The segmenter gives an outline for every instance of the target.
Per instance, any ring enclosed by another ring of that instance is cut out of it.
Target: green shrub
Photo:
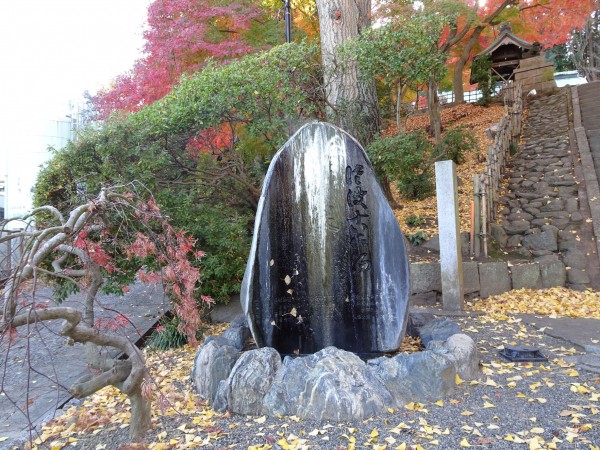
[[[492,67],[492,63],[488,56],[484,56],[473,60],[471,68],[471,78],[473,82],[478,84],[478,88],[482,91],[482,98],[478,100],[478,104],[486,106],[490,103],[495,87],[499,80],[498,76],[492,74],[491,67]]]
[[[406,237],[412,245],[417,246],[426,241],[430,238],[428,236],[424,231],[420,231],[415,233],[407,234]]]
[[[154,330],[148,339],[147,343],[147,347],[159,350],[165,350],[184,346],[187,342],[187,337],[178,330],[178,320],[173,317],[165,316],[161,321],[161,325]]]
[[[388,137],[378,138],[369,145],[366,150],[379,176],[387,176],[390,181],[395,182],[400,194],[409,199],[422,199],[432,194],[435,187],[434,183],[431,157],[433,152],[433,147],[424,134],[415,132]]]
[[[411,214],[405,219],[405,223],[409,226],[413,227],[420,226],[424,224],[425,224],[425,219],[424,219],[419,215]]]
[[[465,160],[466,153],[472,151],[478,151],[478,143],[473,133],[460,126],[446,132],[437,150],[438,155],[437,160],[452,160],[457,164],[462,164]]]
[[[306,43],[293,43],[275,47],[269,51],[250,55],[221,66],[211,63],[195,74],[183,76],[171,92],[160,100],[130,115],[115,114],[98,127],[82,129],[77,139],[55,154],[42,170],[35,188],[35,206],[49,204],[66,211],[77,204],[86,192],[96,192],[104,185],[126,184],[136,179],[143,187],[142,198],[152,192],[159,206],[169,217],[173,225],[193,235],[206,257],[193,261],[202,271],[200,295],[208,295],[218,302],[227,302],[231,294],[239,291],[250,246],[253,216],[260,196],[261,185],[271,157],[288,140],[290,123],[302,123],[315,115],[320,104],[320,70],[318,45]]]

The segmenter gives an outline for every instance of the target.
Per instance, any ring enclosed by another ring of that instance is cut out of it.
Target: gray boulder
[[[407,336],[415,337],[419,337],[418,329],[435,318],[432,313],[425,312],[417,310],[411,310],[408,317],[406,333]]]
[[[493,295],[497,295],[511,290],[511,280],[509,275],[507,263],[502,261],[497,261],[493,262],[479,263],[480,287],[480,294],[481,298],[486,298]]]
[[[220,303],[213,306],[210,312],[210,318],[212,322],[221,323],[228,323],[232,322],[235,318],[244,315],[241,305],[239,295],[233,295],[230,300],[229,303],[225,304]]]
[[[364,362],[353,353],[332,347],[328,347],[312,355],[299,358],[286,357],[280,372],[264,399],[264,413],[271,415],[296,415],[305,419],[346,421],[361,420],[383,413],[392,403],[392,397],[381,381],[370,372]]]
[[[439,400],[452,392],[455,386],[456,367],[450,359],[431,350],[426,351],[410,354],[400,354],[392,358],[379,358],[368,362],[369,366],[373,372],[384,384],[393,397],[395,406],[401,406],[412,401],[422,402]]]
[[[450,336],[443,346],[448,351],[443,355],[454,364],[457,374],[464,380],[472,380],[478,378],[480,374],[480,366],[479,368],[480,357],[479,352],[473,339],[467,335],[463,334],[455,334]]]
[[[522,236],[520,235],[513,235],[508,238],[506,246],[509,247],[517,247],[521,244],[522,238]]]
[[[568,251],[564,257],[563,261],[566,266],[578,269],[585,269],[587,264],[587,260],[584,252],[576,249]]]
[[[418,328],[418,334],[425,346],[427,346],[430,341],[444,341],[454,334],[460,333],[461,329],[457,324],[446,318],[438,318],[430,321],[421,327]]]
[[[192,380],[198,394],[201,398],[211,402],[214,400],[217,390],[220,381],[226,379],[229,375],[232,368],[240,355],[237,349],[229,345],[222,345],[219,340],[213,339],[204,344],[197,352],[194,362],[194,367],[192,373]]]
[[[586,284],[590,283],[590,278],[588,273],[584,269],[570,268],[567,272],[567,281],[570,283],[575,285],[580,284]]]
[[[227,411],[228,407],[227,400],[227,380],[220,380],[215,397],[211,405],[213,409],[217,412],[223,413]]]
[[[547,262],[540,263],[540,270],[542,281],[542,288],[550,288],[556,286],[564,286],[566,282],[566,269],[563,263],[559,261],[551,261]]]
[[[440,251],[439,235],[433,235],[425,242],[421,244],[421,247],[438,252]]]
[[[492,223],[490,224],[491,234],[492,238],[499,244],[500,248],[504,248],[507,244],[508,236],[506,232],[503,227],[499,224]]]
[[[223,387],[219,386],[221,393],[217,396],[221,403],[219,409],[223,409],[224,398],[226,398],[227,408],[235,413],[247,415],[263,415],[263,398],[270,388],[277,372],[281,366],[281,357],[275,349],[269,347],[265,347],[260,349],[252,350],[245,353],[238,359]]]
[[[465,295],[474,293],[480,291],[480,281],[478,263],[475,261],[463,261],[463,291]]]
[[[416,263],[410,265],[411,293],[418,294],[433,291],[441,292],[441,278],[440,263]]]
[[[233,347],[239,350],[243,349],[247,340],[251,336],[250,330],[247,324],[246,316],[238,316],[232,320],[229,326],[223,334],[223,337],[229,341]]]
[[[539,289],[541,286],[541,276],[539,266],[537,263],[531,263],[527,264],[523,264],[510,267],[513,289],[520,289],[524,288],[533,289]]]
[[[528,249],[537,250],[557,251],[558,247],[557,242],[557,238],[556,234],[550,230],[546,230],[539,233],[532,233],[527,235],[523,237],[522,241],[522,245]]]
[[[515,221],[508,224],[502,225],[507,234],[510,235],[521,234],[530,229],[530,221],[520,220],[522,221]]]

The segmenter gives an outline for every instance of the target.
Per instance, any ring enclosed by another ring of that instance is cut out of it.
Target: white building
[[[4,185],[4,218],[11,218],[20,216],[32,209],[33,190],[40,168],[51,156],[50,147],[58,150],[64,147],[73,138],[79,114],[75,108],[70,108],[72,113],[57,120],[34,120],[21,123],[1,140],[0,144],[3,161],[0,165],[3,171]]]
[[[5,204],[4,196],[5,192],[5,183],[4,179],[0,178],[0,220],[3,220],[5,216],[4,212]]]
[[[576,70],[570,71],[555,73],[554,76],[557,86],[557,87],[561,87],[569,85],[574,86],[587,83],[585,78],[580,76]]]

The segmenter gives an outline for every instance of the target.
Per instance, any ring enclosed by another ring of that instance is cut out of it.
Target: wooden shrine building
[[[491,71],[505,82],[515,81],[523,84],[524,95],[533,89],[542,91],[555,87],[553,63],[546,61],[539,43],[530,43],[513,34],[509,22],[501,26],[499,36],[487,47],[475,56],[474,59],[488,56],[492,62]]]

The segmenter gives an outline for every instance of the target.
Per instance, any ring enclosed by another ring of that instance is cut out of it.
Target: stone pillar
[[[460,232],[460,224],[458,210],[457,181],[455,165],[453,161],[448,160],[435,162],[436,185],[439,235],[443,309],[455,311],[464,310],[463,277]]]

